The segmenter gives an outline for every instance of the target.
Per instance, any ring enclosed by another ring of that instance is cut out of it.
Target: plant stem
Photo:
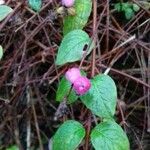
[[[96,43],[96,39],[97,35],[96,37],[97,23],[97,0],[93,0],[93,40],[95,45]],[[90,133],[91,127],[91,114],[89,111],[88,119],[88,123],[86,135],[85,148],[85,150],[88,150],[89,144]],[[91,77],[94,77],[95,73],[95,59],[96,53],[96,49],[94,46],[92,53],[92,66]]]
[[[97,27],[96,29],[97,21],[97,1],[95,0],[93,0],[93,40],[96,45],[96,33]],[[94,46],[92,53],[92,69],[91,76],[93,77],[95,73],[95,59],[96,53],[96,49]]]

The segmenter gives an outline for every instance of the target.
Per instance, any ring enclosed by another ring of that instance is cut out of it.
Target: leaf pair
[[[91,140],[93,147],[97,150],[129,150],[129,144],[128,139],[126,135],[120,126],[112,120],[107,120],[98,125],[92,130],[91,135]],[[75,150],[79,145],[85,136],[85,130],[82,125],[78,122],[73,120],[69,120],[67,121],[61,125],[55,134],[52,140],[52,150]]]
[[[103,74],[95,76],[92,80],[91,78],[91,87],[90,89],[85,95],[81,96],[80,97],[81,100],[86,106],[88,108],[96,115],[102,118],[112,118],[115,112],[117,95],[116,87],[114,81],[108,75],[104,75]],[[64,97],[66,97],[71,87],[71,84],[63,77],[61,81],[60,82],[56,95],[56,100],[60,102],[63,101]],[[78,97],[73,90],[72,90],[68,97],[68,103],[72,103],[76,101]]]
[[[92,84],[91,88],[88,92],[88,93],[84,95],[79,97],[86,106],[88,108],[96,115],[102,118],[105,118],[103,122],[97,125],[91,132],[91,142],[95,150],[129,150],[129,143],[128,139],[126,135],[122,129],[112,118],[113,117],[115,113],[117,94],[116,87],[114,81],[107,75],[100,74],[91,79],[91,84]],[[82,126],[82,125],[75,121],[71,120],[72,121],[66,121],[58,130],[55,134],[53,138],[53,150],[75,150],[79,145],[83,139],[85,135],[85,130]],[[60,83],[57,93],[57,100],[61,101],[63,100],[63,96],[67,94],[65,91],[69,91],[71,87],[71,85],[65,82],[69,82],[64,78],[63,78]],[[70,97],[68,97],[69,103],[71,103],[75,101],[78,97],[75,97],[75,93],[71,93]],[[64,90],[60,90],[64,88]]]

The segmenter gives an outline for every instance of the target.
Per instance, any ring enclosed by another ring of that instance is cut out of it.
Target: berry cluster
[[[83,76],[80,74],[80,70],[77,68],[72,68],[68,70],[65,75],[66,79],[72,84],[73,84],[73,88],[77,94],[82,95],[84,94],[90,89],[91,85],[90,81],[87,77]]]
[[[62,5],[64,5],[66,7],[72,7],[74,5],[74,1],[76,0],[62,0]]]

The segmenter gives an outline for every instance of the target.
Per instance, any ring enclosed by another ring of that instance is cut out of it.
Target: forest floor
[[[68,68],[72,66],[79,66],[79,62],[68,64],[58,68],[55,64],[55,60],[58,48],[62,39],[62,35],[63,17],[56,15],[55,11],[60,4],[60,0],[43,0],[42,8],[39,13],[34,12],[28,5],[26,0],[7,0],[7,4],[15,10],[5,20],[0,23],[0,42],[4,49],[4,55],[0,63],[0,150],[5,149],[11,145],[18,145],[20,149],[26,149],[27,143],[26,139],[30,136],[30,142],[32,149],[46,149],[47,144],[59,126],[63,121],[63,117],[59,117],[56,121],[54,117],[59,105],[56,101],[56,92],[60,80]],[[85,59],[81,68],[89,74],[91,73],[92,60],[95,59],[95,74],[102,73],[110,66],[109,75],[113,78],[116,84],[118,93],[118,102],[115,116],[117,121],[122,127],[129,138],[131,150],[150,150],[150,6],[148,9],[137,0],[130,0],[139,6],[140,10],[134,14],[131,19],[126,19],[123,13],[114,11],[113,5],[117,0],[108,1],[106,0],[101,1],[97,0],[97,10],[96,15],[97,25],[97,31],[95,36],[96,42],[96,57],[94,59],[91,55]],[[88,111],[79,100],[74,104],[66,106],[73,112],[75,119],[81,122],[88,123]],[[94,16],[92,12],[84,30],[91,36],[93,35],[93,24]],[[64,117],[69,119],[72,115],[68,113]],[[84,143],[78,149],[84,149]],[[89,150],[91,149],[91,144],[89,144]]]

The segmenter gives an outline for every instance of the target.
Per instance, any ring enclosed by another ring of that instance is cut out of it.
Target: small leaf
[[[75,0],[74,8],[75,8],[76,15],[72,16],[66,16],[64,20],[64,24],[63,31],[64,35],[65,35],[71,31],[75,29],[83,29],[83,28],[86,24],[91,13],[92,7],[92,1],[90,0]]]
[[[0,61],[2,59],[3,55],[3,49],[1,45],[0,46]]]
[[[114,6],[115,10],[117,10],[119,12],[125,11],[127,8],[130,8],[130,4],[128,3],[116,3]]]
[[[125,10],[125,16],[127,20],[131,19],[134,15],[134,11],[130,8],[129,8]]]
[[[12,146],[6,149],[7,150],[19,150],[19,148],[15,145]]]
[[[116,103],[117,97],[117,93],[115,84],[113,80],[107,75],[100,74],[102,75],[100,75],[95,76],[91,81],[91,85],[92,83],[90,90],[84,95],[80,97],[82,102],[86,105],[87,109],[88,108],[96,115],[103,118],[112,118],[115,113]]]
[[[125,13],[126,9],[131,8],[131,4],[127,2],[126,3],[122,3],[122,11],[124,11]]]
[[[6,17],[8,17],[6,16],[14,10],[8,6],[4,5],[0,5],[0,21],[1,21]]]
[[[28,0],[29,4],[29,5],[32,9],[36,11],[40,11],[40,10],[42,6],[42,0]]]
[[[70,121],[67,121],[61,125],[55,134],[52,140],[52,149],[55,150],[74,150],[78,147],[85,135],[85,130],[82,125],[78,122],[73,120],[68,120]]]
[[[114,9],[118,11],[118,12],[122,11],[122,4],[121,3],[117,3],[114,5]]]
[[[103,122],[97,125],[92,131],[91,136],[91,140],[92,144],[95,149],[96,150],[129,150],[129,143],[128,139],[126,135],[122,129],[115,121],[109,120],[104,122]]]
[[[70,32],[63,38],[63,39],[61,44],[58,50],[58,52],[56,60],[56,64],[59,65],[64,65],[66,63],[70,62],[74,62],[82,59],[84,53],[83,49],[85,45],[90,45],[91,43],[91,45],[87,53],[88,55],[92,49],[93,45],[90,38],[89,37],[87,33],[81,30],[74,30]]]
[[[61,102],[63,101],[66,96],[67,96],[69,92],[71,87],[71,83],[64,77],[63,77],[60,82],[58,86],[58,88],[56,94],[56,101]],[[68,97],[67,102],[69,104],[74,103],[78,98],[78,97],[73,89],[72,89]],[[86,74],[82,69],[80,72],[82,76],[86,76]]]
[[[136,12],[138,12],[140,9],[140,7],[136,4],[131,5],[133,6],[133,10]]]
[[[71,90],[70,95],[69,92],[71,88],[71,85],[69,81],[64,77],[63,77],[60,82],[56,93],[56,101],[61,102],[63,101],[65,97],[69,94],[67,101],[68,103],[72,103],[76,101],[78,98],[78,97],[74,91],[75,90]]]

